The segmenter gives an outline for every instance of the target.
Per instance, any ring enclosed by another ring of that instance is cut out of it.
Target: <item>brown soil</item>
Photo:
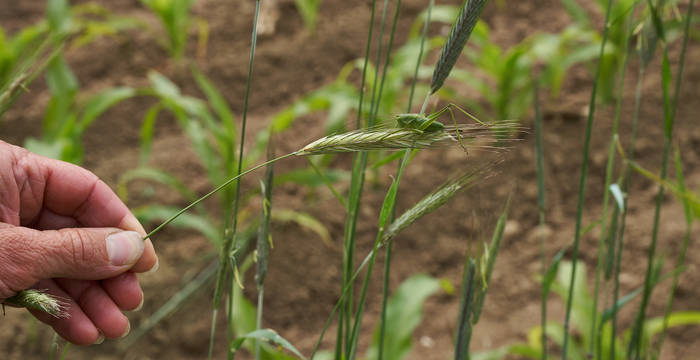
[[[391,283],[393,289],[413,273],[425,273],[459,284],[466,247],[476,248],[479,238],[487,235],[512,188],[513,204],[504,244],[496,266],[484,312],[473,339],[473,350],[485,350],[526,339],[527,330],[539,323],[539,242],[533,134],[527,134],[510,152],[498,175],[459,197],[406,231],[395,243]],[[328,227],[334,242],[326,247],[315,235],[293,224],[274,224],[272,235],[275,241],[266,287],[264,322],[308,354],[339,294],[344,214],[340,205],[324,188],[316,192],[290,184],[275,188],[274,207],[308,212]],[[363,54],[369,15],[367,2],[323,0],[316,34],[309,35],[291,0],[277,0],[280,13],[274,34],[262,36],[258,44],[250,109],[249,139],[265,126],[269,117],[306,93],[332,81],[344,64]],[[560,98],[545,105],[545,128],[547,211],[547,251],[550,256],[572,243],[586,108],[591,86],[591,74],[583,67],[570,71]],[[198,95],[198,90],[186,67],[175,66],[156,41],[158,23],[134,0],[101,1],[116,12],[142,18],[150,28],[99,41],[68,53],[69,63],[79,77],[84,94],[114,85],[145,86],[148,70],[155,69],[177,82],[186,94]],[[242,111],[254,1],[200,0],[195,7],[196,16],[207,20],[211,29],[206,59],[197,61],[239,115]],[[69,349],[68,358],[103,359],[206,358],[211,314],[211,285],[126,351],[119,347],[119,341],[108,341],[99,346]],[[152,100],[137,98],[121,104],[103,115],[84,135],[85,166],[114,186],[120,175],[138,164],[140,122]],[[161,266],[158,273],[141,277],[147,299],[143,311],[129,315],[134,328],[143,323],[170,296],[207,264],[206,256],[215,249],[198,233],[168,228],[154,238]],[[542,0],[499,7],[494,1],[483,14],[498,44],[511,45],[538,31],[558,31],[569,21],[558,1]],[[644,273],[657,185],[637,175],[632,186],[621,281],[623,294],[641,285]],[[459,298],[443,293],[428,299],[421,325],[417,328],[411,359],[443,359],[450,356]],[[691,60],[700,56],[700,51],[691,40],[677,114],[676,141],[683,150],[686,182],[697,187],[700,182],[697,149],[700,133],[695,123],[700,66]],[[158,124],[151,165],[177,174],[201,194],[212,188],[202,174],[202,167],[175,122],[165,116]],[[398,208],[405,209],[465,164],[464,154],[457,150],[423,152],[406,171]],[[662,152],[662,106],[658,65],[654,63],[645,82],[637,156],[645,167],[658,171]],[[1,348],[9,359],[45,358],[50,341],[50,330],[29,320],[27,313],[11,309],[0,325]],[[604,170],[614,108],[604,105],[597,110],[585,204],[585,225],[601,215]],[[40,80],[2,120],[2,139],[19,145],[28,136],[38,136],[48,93]],[[358,225],[359,254],[365,254],[374,238],[378,208],[392,173],[387,168],[368,185]],[[664,201],[658,247],[669,263],[675,260],[684,229],[681,205],[668,195]],[[687,267],[676,295],[675,310],[698,310],[700,254],[691,242]],[[0,8],[0,24],[11,33],[43,16],[43,2],[16,1]],[[699,328],[672,329],[664,350],[664,359],[694,358],[700,351]],[[277,140],[280,153],[294,149],[323,133],[321,117],[304,118]],[[361,347],[366,348],[377,319],[381,287],[379,273],[372,284]],[[398,41],[402,43],[414,18],[423,9],[425,1],[404,1]],[[583,236],[580,257],[588,264],[589,276],[596,260],[597,230]],[[624,98],[622,134],[629,134],[635,76],[629,75]],[[661,315],[669,286],[668,280],[658,287],[649,307],[649,315]],[[563,304],[553,295],[549,303],[551,321],[563,321]],[[225,327],[218,327],[216,358],[223,357]],[[306,165],[301,159],[280,163],[278,173]],[[185,203],[167,191],[159,200],[176,206]],[[634,304],[621,314],[621,327],[630,326]],[[243,182],[246,189],[252,189],[258,181],[254,175]],[[196,37],[192,33],[188,55],[196,52]],[[336,163],[347,168],[349,158],[340,156]],[[677,60],[680,46],[674,45],[670,57]],[[332,347],[332,334],[324,342],[325,349]],[[525,118],[522,123],[531,128],[532,118]]]

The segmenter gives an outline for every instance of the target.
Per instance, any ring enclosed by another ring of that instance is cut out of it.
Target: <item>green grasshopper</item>
[[[437,121],[438,118],[448,111],[454,124],[454,128],[458,129],[452,107],[456,108],[470,118],[482,125],[489,126],[478,119],[456,104],[450,103],[439,111],[426,115],[415,113],[401,114],[395,115],[396,127],[403,128],[413,129],[428,133],[435,133],[445,131],[446,127],[443,123]],[[466,149],[462,141],[462,137],[459,130],[457,130],[456,133],[461,147],[466,151]]]

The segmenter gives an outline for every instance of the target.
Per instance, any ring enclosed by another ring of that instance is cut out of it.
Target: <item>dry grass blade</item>
[[[453,126],[446,126],[443,131],[428,132],[409,128],[380,128],[357,130],[339,134],[327,136],[310,143],[294,154],[296,155],[309,155],[376,150],[393,150],[431,148],[435,147],[458,144],[467,148],[497,148],[500,143],[508,141],[508,136],[523,131],[516,123],[504,122],[496,125],[486,125],[476,124]]]
[[[56,318],[67,318],[70,316],[66,310],[67,305],[66,302],[57,297],[50,295],[44,290],[29,289],[21,291],[14,296],[5,300],[5,303],[47,313]]]
[[[476,23],[487,0],[465,0],[465,3],[450,33],[434,70],[431,85],[431,94],[440,89],[453,67],[461,53]]]

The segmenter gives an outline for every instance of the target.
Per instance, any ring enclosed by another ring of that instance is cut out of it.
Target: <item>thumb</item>
[[[0,252],[11,256],[0,256],[0,267],[4,272],[13,275],[6,278],[12,278],[20,282],[29,281],[26,287],[41,279],[62,277],[75,279],[96,280],[112,277],[124,272],[130,268],[137,262],[144,250],[144,243],[140,234],[133,231],[125,231],[114,228],[73,228],[57,230],[39,231],[23,227],[0,228]]]

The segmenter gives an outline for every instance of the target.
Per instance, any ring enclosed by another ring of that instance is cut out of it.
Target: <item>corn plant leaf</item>
[[[80,132],[84,131],[96,118],[111,107],[118,103],[136,95],[136,90],[129,87],[118,87],[105,90],[98,93],[89,98],[85,104],[80,120],[78,124]]]
[[[271,216],[272,220],[283,222],[295,222],[300,226],[315,232],[326,245],[331,245],[331,237],[329,232],[325,225],[309,214],[297,211],[286,209],[276,209]]]
[[[210,222],[206,217],[193,214],[184,213],[170,223],[174,226],[192,229],[202,233],[209,241],[218,246],[221,242],[221,234],[218,226]],[[169,206],[149,205],[142,207],[136,208],[133,213],[141,222],[162,221],[169,218],[181,209]]]
[[[141,167],[129,170],[120,177],[117,187],[117,193],[123,201],[128,201],[128,191],[127,186],[129,182],[136,180],[143,180],[154,181],[165,185],[175,190],[185,199],[190,202],[194,202],[198,197],[177,178],[173,175],[161,170],[149,167]],[[203,208],[197,207],[200,213],[204,214]]]
[[[387,304],[386,328],[383,359],[390,360],[401,360],[410,352],[414,330],[419,324],[422,318],[423,306],[426,299],[437,292],[440,288],[439,281],[426,275],[414,275],[403,282],[395,291]],[[368,360],[376,360],[378,355],[379,327],[376,328],[372,342],[366,356]]]
[[[293,0],[296,6],[304,21],[306,27],[309,31],[313,33],[315,29],[317,15],[321,0]]]
[[[700,325],[700,311],[684,311],[680,312],[674,312],[669,316],[668,325],[670,327],[689,325]],[[656,317],[645,321],[644,328],[644,335],[646,339],[650,339],[655,335],[661,332],[663,328],[663,317]]]
[[[156,120],[162,108],[162,104],[157,104],[150,107],[146,113],[143,120],[140,131],[140,144],[139,165],[143,167],[147,165],[151,152]]]
[[[240,337],[233,341],[231,346],[235,351],[239,350],[245,340],[251,339],[255,339],[278,345],[286,349],[294,354],[299,358],[306,359],[290,342],[282,337],[275,331],[271,329],[260,329],[262,330],[257,330]]]
[[[193,73],[199,87],[203,91],[212,107],[227,130],[226,136],[230,139],[231,143],[235,145],[235,118],[226,100],[206,76],[197,68],[193,66]]]
[[[70,28],[71,16],[70,5],[67,0],[48,0],[47,7],[47,14],[50,30],[57,35],[62,35],[68,32]]]
[[[304,168],[306,169],[293,170],[277,175],[274,179],[274,185],[276,186],[287,183],[292,183],[310,187],[316,187],[324,185],[324,181],[313,168]],[[323,174],[329,182],[334,183],[349,179],[349,174],[346,170],[324,169]]]

